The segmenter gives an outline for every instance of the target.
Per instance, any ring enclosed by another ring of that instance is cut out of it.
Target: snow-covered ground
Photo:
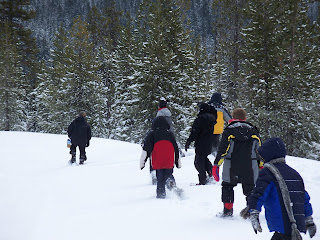
[[[167,199],[156,199],[156,186],[152,185],[148,167],[142,170],[138,169],[141,150],[140,145],[104,139],[93,138],[87,151],[88,161],[82,166],[70,166],[68,162],[70,156],[66,146],[67,136],[35,133],[17,132],[0,132],[0,240],[108,240],[146,239],[159,240],[168,239],[183,240],[206,239],[269,240],[272,235],[267,228],[263,212],[259,215],[263,232],[257,235],[253,232],[250,221],[241,219],[239,212],[246,205],[240,184],[235,190],[234,219],[220,219],[215,215],[222,210],[221,195],[221,183],[203,186],[191,186],[190,183],[197,183],[197,173],[193,165],[194,153],[192,149],[187,152],[187,156],[182,159],[182,169],[174,169],[174,175],[178,186],[184,189],[185,198],[181,200],[173,193],[167,191]],[[299,171],[303,177],[313,205],[315,223],[320,227],[320,162],[312,160],[291,157],[287,157],[287,163]],[[320,239],[320,231],[313,239]],[[310,239],[309,235],[303,235],[303,239]]]

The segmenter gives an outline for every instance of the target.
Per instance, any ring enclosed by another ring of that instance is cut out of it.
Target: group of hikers
[[[312,217],[313,212],[308,193],[305,189],[303,179],[297,171],[287,165],[285,161],[286,149],[282,139],[275,137],[262,142],[257,127],[246,120],[246,111],[242,108],[233,109],[231,116],[222,103],[222,97],[220,93],[214,93],[209,102],[202,102],[198,104],[199,112],[192,125],[191,132],[185,144],[185,152],[194,141],[195,153],[194,165],[198,173],[199,183],[196,185],[206,185],[213,179],[219,183],[220,177],[219,170],[223,163],[222,182],[222,190],[221,199],[223,203],[223,211],[218,215],[225,218],[233,216],[234,187],[241,183],[246,200],[246,206],[239,214],[245,219],[249,218],[255,233],[262,231],[259,219],[259,214],[263,205],[267,222],[270,231],[274,233],[271,240],[289,240],[302,239],[300,233],[308,231],[311,238],[316,234],[316,226]],[[148,158],[150,158],[150,173],[156,172],[156,181],[152,181],[157,184],[157,198],[166,198],[166,188],[170,190],[176,186],[173,171],[174,165],[181,169],[181,161],[179,153],[179,147],[175,139],[171,114],[167,107],[166,99],[160,98],[157,116],[152,123],[152,130],[148,132],[143,142],[139,168],[143,169]],[[214,152],[216,156],[213,165],[207,157]],[[229,123],[224,129],[224,122]]]
[[[246,200],[246,207],[240,212],[240,216],[250,220],[255,233],[263,231],[258,218],[263,205],[265,209],[265,215],[269,230],[274,233],[271,240],[293,240],[302,239],[299,232],[309,232],[311,239],[316,233],[316,226],[312,217],[313,212],[309,195],[305,188],[303,180],[298,172],[285,163],[286,149],[282,139],[275,137],[262,142],[257,127],[247,121],[246,112],[243,108],[235,108],[230,115],[222,102],[222,97],[220,93],[214,93],[209,102],[202,102],[198,104],[199,112],[192,125],[191,131],[183,149],[186,151],[194,141],[195,153],[194,165],[198,173],[199,185],[205,185],[213,181],[220,182],[220,168],[223,164],[222,179],[222,190],[221,199],[223,203],[223,210],[218,216],[226,218],[233,217],[234,187],[241,183]],[[171,113],[167,106],[166,99],[160,98],[157,114],[152,123],[152,128],[147,134],[143,141],[140,162],[140,169],[144,168],[148,158],[150,158],[150,172],[152,176],[152,182],[157,185],[156,192],[158,198],[166,198],[166,188],[170,190],[176,188],[176,183],[173,173],[174,166],[181,169],[181,157],[183,153],[175,137]],[[76,147],[80,150],[80,164],[87,160],[85,149],[89,144],[91,137],[91,129],[86,120],[86,113],[82,111],[79,115],[68,127],[68,135],[71,140],[70,153],[72,157],[70,163],[76,163]],[[216,155],[213,165],[208,158],[210,154]]]

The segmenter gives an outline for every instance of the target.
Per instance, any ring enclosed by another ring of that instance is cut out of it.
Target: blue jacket
[[[258,148],[258,152],[265,161],[274,164],[281,174],[284,179],[289,191],[290,198],[293,205],[293,211],[297,226],[300,232],[305,232],[305,217],[312,215],[312,207],[310,203],[310,197],[305,189],[303,180],[299,173],[285,163],[285,148],[283,142],[278,138],[272,138],[267,141]],[[264,206],[265,210],[265,216],[267,221],[268,227],[271,232],[276,231],[281,233],[291,235],[291,225],[283,200],[279,184],[273,174],[269,169],[265,168],[260,171],[255,187],[249,199],[248,203],[250,209],[255,209],[261,212],[261,207]]]

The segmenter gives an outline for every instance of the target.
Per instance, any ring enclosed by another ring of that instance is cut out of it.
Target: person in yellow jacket
[[[214,135],[213,139],[212,154],[215,156],[219,145],[220,139],[221,134],[223,133],[225,122],[227,122],[227,123],[232,119],[231,115],[224,106],[222,102],[222,98],[221,93],[213,93],[212,97],[208,103],[211,107],[212,111],[217,111],[217,121],[215,125],[214,124],[214,129],[213,133]]]

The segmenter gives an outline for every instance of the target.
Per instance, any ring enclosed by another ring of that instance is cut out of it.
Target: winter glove
[[[246,206],[245,208],[241,210],[240,215],[242,218],[247,219],[250,217],[249,208],[249,206]]]
[[[313,220],[312,216],[309,216],[305,218],[305,222],[307,233],[308,231],[311,239],[314,235],[315,237],[316,231],[316,226]]]
[[[181,167],[181,161],[180,157],[179,157],[175,164],[176,164],[176,166],[179,170]]]
[[[250,215],[250,220],[255,233],[257,234],[257,230],[259,232],[262,232],[262,230],[259,219],[259,213],[261,213],[257,210],[251,210]]]
[[[212,171],[213,178],[218,182],[219,180],[219,166],[218,165],[214,165]]]
[[[144,149],[141,154],[140,161],[140,167],[141,171],[145,166],[145,162],[147,161],[148,155],[147,157],[147,153]]]
[[[89,140],[86,145],[86,147],[89,147],[89,143],[90,145]]]

